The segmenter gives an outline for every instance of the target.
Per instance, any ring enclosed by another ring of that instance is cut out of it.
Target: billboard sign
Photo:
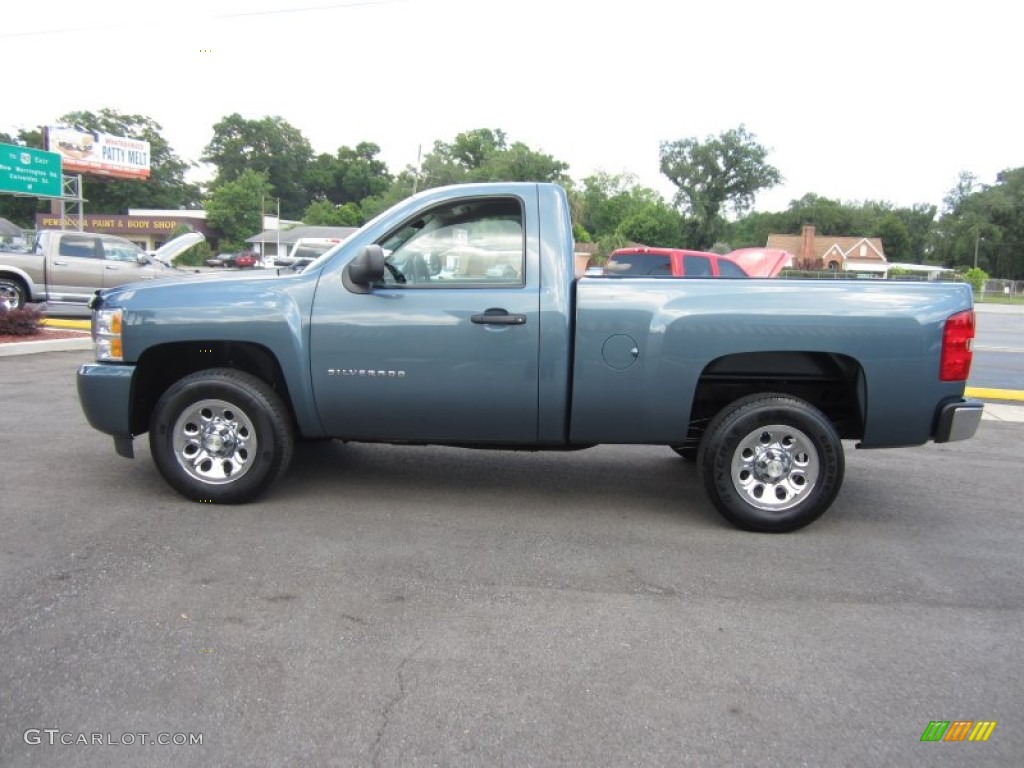
[[[20,195],[58,198],[62,196],[62,176],[61,157],[55,153],[16,145],[0,144],[0,191]]]
[[[150,176],[150,143],[143,140],[119,137],[97,132],[86,132],[70,126],[48,126],[46,130],[48,149],[62,156],[64,172],[87,173],[127,179],[144,179]]]

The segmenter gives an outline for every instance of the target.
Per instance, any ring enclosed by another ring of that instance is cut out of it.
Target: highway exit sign
[[[30,196],[58,198],[62,196],[62,162],[59,154],[32,148],[6,144],[0,144],[0,193],[4,192]]]

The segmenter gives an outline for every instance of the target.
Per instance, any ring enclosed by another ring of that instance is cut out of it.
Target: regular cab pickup
[[[287,469],[296,439],[336,438],[342,440],[541,450],[580,449],[603,443],[663,445],[697,464],[704,487],[720,514],[741,528],[773,532],[796,529],[818,518],[835,500],[844,476],[844,439],[870,449],[971,438],[981,420],[982,403],[964,398],[975,325],[969,285],[878,282],[575,277],[572,232],[566,193],[555,184],[505,183],[454,186],[421,192],[390,209],[298,273],[249,275],[215,281],[169,280],[102,290],[92,302],[96,362],[81,366],[77,379],[81,406],[93,427],[112,436],[119,455],[133,456],[133,437],[148,432],[152,457],[165,480],[182,495],[199,502],[238,503],[258,498]]]
[[[0,251],[0,306],[9,309],[19,308],[28,302],[47,302],[52,305],[85,305],[99,289],[145,280],[182,276],[184,272],[169,265],[176,256],[205,239],[201,233],[187,233],[170,241],[155,252],[146,252],[130,241],[116,236],[73,231],[45,230],[38,232],[31,249],[24,251]]]

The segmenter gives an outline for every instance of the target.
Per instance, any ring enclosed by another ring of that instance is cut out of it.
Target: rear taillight
[[[966,310],[953,315],[947,319],[944,327],[940,367],[940,381],[967,381],[972,360],[972,350],[975,331],[975,318],[973,310]]]

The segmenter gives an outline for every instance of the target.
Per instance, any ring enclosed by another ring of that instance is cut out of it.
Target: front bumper
[[[976,433],[982,417],[984,407],[981,401],[973,399],[965,399],[943,405],[939,410],[934,441],[940,443],[969,439]]]
[[[131,435],[130,422],[131,391],[135,369],[135,365],[90,363],[81,366],[77,374],[77,388],[81,406],[90,426],[114,437],[116,451],[123,456],[131,456]]]

